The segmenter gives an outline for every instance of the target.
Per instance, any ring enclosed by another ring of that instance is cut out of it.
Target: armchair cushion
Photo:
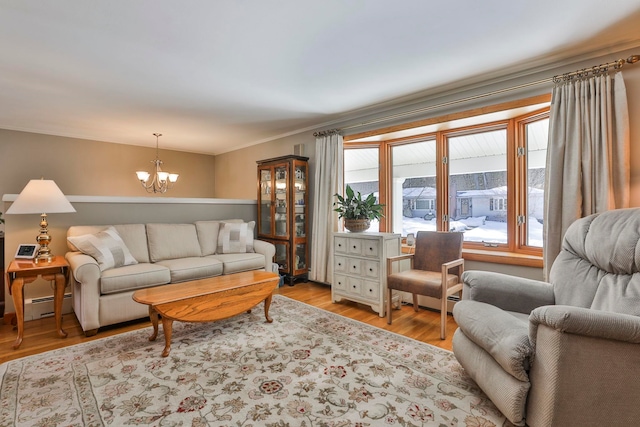
[[[528,371],[533,350],[529,340],[529,324],[490,304],[474,301],[463,300],[458,302],[454,307],[453,312],[455,319],[465,336],[492,356],[495,361],[507,372],[520,381],[528,381]]]
[[[388,281],[392,281],[392,287],[396,290],[424,295],[435,298],[441,298],[442,294],[441,288],[442,280],[442,276],[441,272],[428,271],[422,270],[406,270],[388,276]],[[451,274],[447,276],[447,287],[455,286],[459,281],[457,275]]]

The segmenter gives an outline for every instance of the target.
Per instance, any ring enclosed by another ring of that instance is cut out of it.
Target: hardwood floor
[[[297,284],[292,287],[285,285],[274,292],[319,308],[439,347],[451,350],[451,338],[457,326],[451,315],[448,315],[447,332],[447,340],[439,340],[439,312],[422,309],[416,314],[411,306],[406,305],[393,312],[393,324],[388,326],[386,318],[381,318],[368,306],[346,301],[331,303],[331,294],[329,286],[310,282]],[[67,346],[82,343],[136,329],[148,328],[151,333],[151,326],[148,318],[100,329],[98,335],[86,338],[74,314],[65,314],[63,318],[63,328],[69,335],[63,339],[57,337],[54,318],[47,318],[25,322],[24,340],[19,349],[15,350],[12,347],[17,333],[11,325],[0,324],[0,363],[10,360]]]

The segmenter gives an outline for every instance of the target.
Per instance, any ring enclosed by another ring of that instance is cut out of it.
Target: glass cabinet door
[[[287,173],[288,171],[286,165],[281,166],[277,166],[274,168],[275,178],[275,236],[288,236],[288,192]]]
[[[304,243],[300,244],[295,244],[296,247],[295,254],[296,252],[294,269],[297,270],[302,270],[306,269],[306,245],[307,244]]]
[[[260,169],[260,190],[261,194],[260,199],[260,210],[259,227],[258,232],[261,234],[272,234],[272,215],[271,210],[272,190],[271,169]]]
[[[306,237],[306,177],[307,177],[305,165],[295,165],[294,187],[294,211],[295,233],[295,237]]]
[[[275,245],[276,253],[275,251],[274,261],[279,265],[279,270],[284,271],[289,271],[288,258],[288,249],[289,247],[287,242],[271,242]]]

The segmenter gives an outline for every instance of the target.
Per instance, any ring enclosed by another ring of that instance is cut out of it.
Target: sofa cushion
[[[183,258],[159,261],[157,264],[166,267],[170,270],[171,279],[171,283],[174,283],[216,276],[223,274],[223,266],[222,262],[212,257],[188,257]]]
[[[220,221],[196,221],[195,223],[197,235],[201,250],[201,254],[204,256],[215,254],[217,248],[220,224]]]
[[[127,265],[137,264],[136,260],[131,254],[129,250],[115,228],[109,227],[104,230],[93,234],[87,234],[76,236],[68,236],[67,240],[80,251],[94,258],[98,262],[100,270],[103,271],[110,269]]]
[[[113,225],[134,258],[140,263],[146,263],[150,262],[147,243],[146,229],[145,224],[120,224],[118,225]],[[67,236],[78,236],[88,234],[94,234],[104,230],[110,227],[109,225],[93,225],[89,226],[71,226],[67,232]],[[71,251],[78,251],[80,250],[67,239],[68,246]]]
[[[258,253],[242,253],[238,254],[218,254],[205,258],[213,258],[218,260],[223,263],[223,273],[225,275],[239,272],[260,269],[264,269],[265,259],[263,255]]]
[[[253,243],[255,221],[251,221],[247,223],[241,222],[225,222],[220,225],[216,254],[245,253],[250,252],[254,252]]]
[[[118,233],[129,249],[134,258],[140,263],[148,263],[150,262],[145,224],[119,224],[113,226],[118,232]]]
[[[140,263],[135,265],[125,266],[108,270],[102,273],[100,281],[100,286],[101,294],[112,294],[155,286],[170,283],[171,278],[169,269],[163,266],[147,263]]]
[[[201,251],[197,236],[195,224],[146,224],[150,258],[152,262],[175,259],[201,256]]]
[[[520,381],[528,381],[528,372],[533,352],[533,348],[529,340],[529,321],[523,321],[495,306],[481,302],[469,300],[463,300],[456,303],[453,310],[455,320],[465,336],[488,353],[501,365],[504,370]]]

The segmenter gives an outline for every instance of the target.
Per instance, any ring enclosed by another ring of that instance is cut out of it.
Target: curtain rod
[[[321,136],[332,133],[387,121],[428,111],[475,100],[507,92],[546,83],[558,83],[571,80],[575,77],[581,78],[586,76],[591,73],[596,74],[607,72],[611,68],[616,69],[621,69],[625,63],[629,64],[633,64],[640,61],[640,55],[631,55],[626,60],[620,59],[607,63],[562,74],[528,83],[489,92],[452,101],[446,102],[431,106],[420,108],[375,119],[344,127],[337,129],[315,132],[314,136]]]

